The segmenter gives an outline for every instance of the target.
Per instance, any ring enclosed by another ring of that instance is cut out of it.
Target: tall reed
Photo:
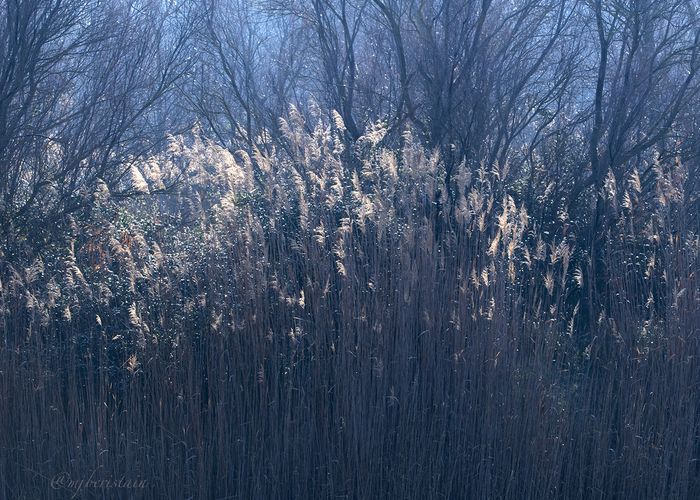
[[[381,123],[352,146],[344,140],[342,118],[308,123],[294,108],[281,124],[287,139],[277,145],[260,138],[254,151],[233,154],[203,137],[201,131],[173,139],[168,151],[135,168],[127,182],[143,194],[180,174],[185,179],[177,195],[114,201],[102,185],[95,193],[93,210],[65,224],[60,242],[22,261],[2,259],[0,307],[0,498],[68,498],[75,492],[51,486],[55,476],[145,479],[144,490],[82,489],[84,498],[695,498],[700,497],[700,238],[684,212],[683,165],[654,165],[652,186],[642,189],[638,174],[606,182],[606,202],[614,215],[599,235],[599,255],[591,255],[581,232],[582,221],[565,213],[554,221],[530,214],[516,179],[486,165],[474,172],[463,165],[453,185],[444,185],[441,160],[406,133],[400,146],[386,147]],[[540,203],[557,205],[541,185]]]

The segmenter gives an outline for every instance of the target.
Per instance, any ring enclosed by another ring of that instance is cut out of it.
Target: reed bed
[[[88,213],[62,222],[56,244],[2,261],[0,294],[0,498],[69,498],[76,492],[51,486],[55,476],[145,479],[145,488],[128,490],[81,489],[80,498],[568,498],[700,498],[700,244],[697,223],[684,209],[684,166],[658,162],[626,179],[608,178],[602,196],[607,216],[591,238],[588,214],[568,214],[545,186],[523,186],[522,175],[486,165],[476,169],[463,165],[447,186],[441,159],[406,132],[398,144],[387,143],[381,122],[352,146],[344,138],[342,120],[337,114],[313,123],[292,109],[281,125],[286,139],[275,144],[261,136],[254,151],[232,153],[215,145],[199,130],[172,139],[168,150],[133,167],[128,183],[143,196],[123,202],[101,186]],[[177,194],[148,196],[160,183],[182,176]]]

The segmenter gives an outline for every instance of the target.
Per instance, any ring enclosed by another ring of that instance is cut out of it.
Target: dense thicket
[[[0,0],[0,498],[64,498],[77,492],[51,486],[55,476],[146,479],[146,490],[81,490],[84,497],[203,498],[694,498],[700,496],[700,236],[697,121],[700,22],[695,1],[365,1],[75,2],[59,0]]]

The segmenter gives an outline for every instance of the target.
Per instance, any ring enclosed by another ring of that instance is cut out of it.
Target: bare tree
[[[589,146],[590,175],[579,177],[570,196],[572,205],[584,190],[591,186],[600,188],[609,170],[616,176],[622,176],[631,169],[630,161],[653,148],[663,147],[679,114],[700,91],[698,77],[700,42],[700,28],[694,3],[685,1],[651,2],[643,0],[621,3],[610,3],[597,0],[589,3],[595,28],[598,57]]]
[[[164,137],[167,125],[154,122],[153,111],[191,65],[184,52],[194,23],[192,13],[179,6],[165,6],[150,2],[103,3],[66,0],[7,0],[0,3],[5,13],[0,20],[0,225],[9,237],[14,231],[37,232],[89,203],[90,195],[99,179],[118,192],[132,161],[158,144],[159,137]]]

